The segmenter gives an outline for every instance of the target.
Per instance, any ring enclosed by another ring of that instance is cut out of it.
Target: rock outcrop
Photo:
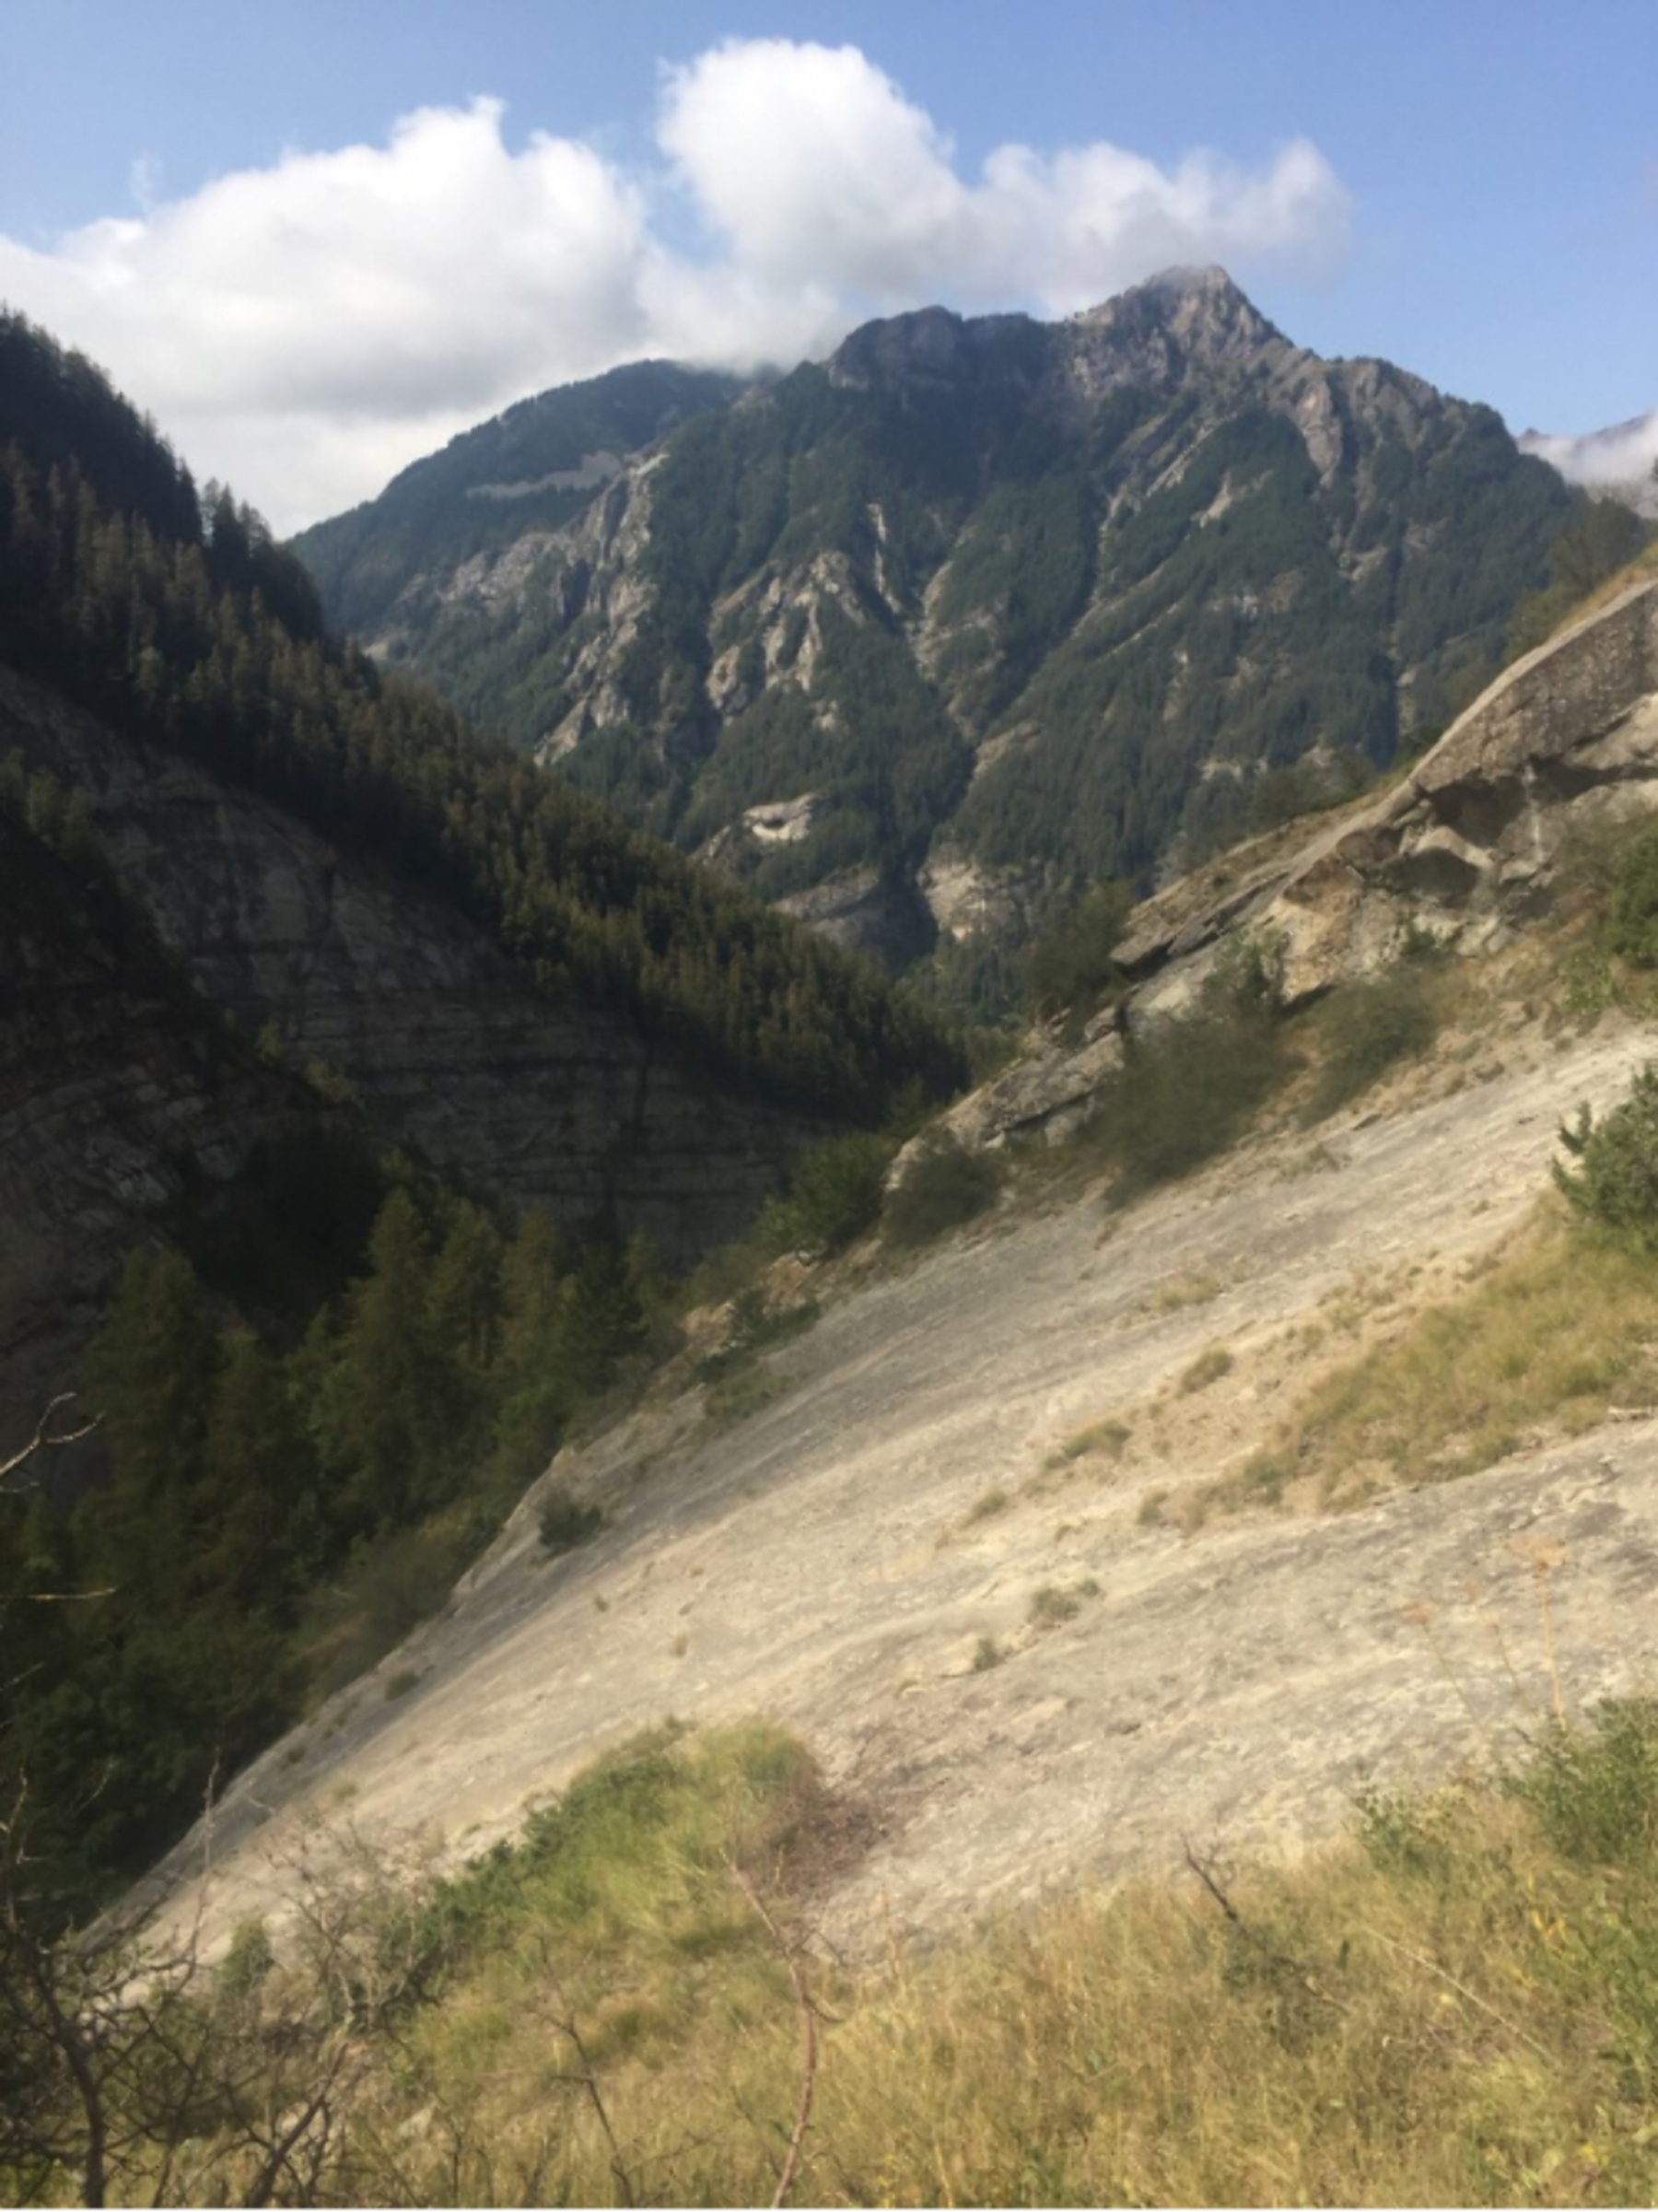
[[[1084,1119],[1121,1056],[1121,1030],[1189,1009],[1228,942],[1245,932],[1269,932],[1282,950],[1285,1002],[1307,1004],[1342,980],[1372,973],[1396,958],[1412,931],[1426,934],[1461,953],[1496,949],[1549,898],[1563,842],[1576,826],[1658,809],[1658,581],[1640,582],[1509,668],[1394,787],[1306,836],[1283,831],[1235,849],[1142,904],[1115,955],[1131,981],[1124,1008],[1095,1018],[1076,1042],[1059,1024],[1032,1034],[1019,1060],[952,1108],[944,1122],[964,1144],[995,1147],[1018,1140],[1051,1141]]]
[[[1291,1005],[1315,998],[1341,978],[1372,972],[1395,955],[1407,930],[1424,930],[1465,952],[1496,947],[1547,895],[1566,831],[1584,820],[1643,812],[1658,804],[1658,582],[1640,582],[1523,659],[1501,675],[1392,790],[1254,869],[1247,847],[1144,904],[1116,956],[1138,983],[1134,1004],[1140,1016],[1187,1003],[1225,937],[1243,930],[1271,929],[1283,940],[1285,1000]]]

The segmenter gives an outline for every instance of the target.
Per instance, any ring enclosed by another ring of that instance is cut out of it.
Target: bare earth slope
[[[1550,1702],[1549,1641],[1565,1694],[1582,1702],[1646,1677],[1658,1651],[1658,1418],[1639,1420],[1337,1519],[1265,1517],[1182,1532],[1140,1517],[1147,1481],[1204,1481],[1258,1445],[1302,1380],[1298,1329],[1336,1297],[1421,1297],[1488,1252],[1534,1203],[1563,1111],[1616,1098],[1642,1052],[1639,1037],[1604,1028],[1559,1051],[1527,1033],[1505,1039],[1485,1082],[1304,1135],[1266,1141],[1113,1221],[1096,1198],[982,1231],[830,1305],[814,1330],[771,1358],[784,1389],[740,1426],[710,1433],[698,1391],[636,1416],[555,1469],[605,1505],[611,1524],[590,1547],[554,1563],[541,1551],[533,1492],[450,1611],[239,1781],[216,1813],[211,1924],[272,1908],[309,1822],[345,1815],[369,1836],[425,1828],[450,1848],[474,1853],[590,1757],[650,1722],[766,1712],[799,1730],[879,1817],[880,1842],[830,1909],[830,1931],[860,1947],[898,1930],[938,1931],[1057,1882],[1168,1861],[1181,1842],[1284,1848],[1340,1820],[1354,1790],[1429,1777],[1535,1723]],[[1081,1426],[1115,1413],[1132,1434],[1123,1453],[1050,1469],[1053,1449]],[[1209,1346],[1231,1352],[1233,1369],[1202,1393],[1170,1387]],[[1075,1598],[1072,1616],[1045,1626],[1032,1613],[1044,1587]],[[988,1637],[1000,1663],[974,1667]]]

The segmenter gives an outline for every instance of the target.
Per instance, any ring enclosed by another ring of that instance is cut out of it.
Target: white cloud
[[[668,76],[659,135],[681,180],[737,265],[788,287],[805,271],[846,298],[886,310],[938,296],[1001,304],[1030,299],[1055,314],[1092,304],[1165,266],[1224,261],[1242,270],[1279,259],[1309,275],[1327,273],[1347,250],[1349,198],[1318,149],[1298,139],[1255,172],[1206,151],[1190,154],[1171,170],[1103,141],[1049,156],[1012,144],[992,152],[976,184],[960,179],[949,138],[857,49],[755,40],[729,42]]]
[[[1527,432],[1518,440],[1524,448],[1552,463],[1570,483],[1637,493],[1643,512],[1658,512],[1658,494],[1652,480],[1658,466],[1658,415],[1657,411],[1601,431],[1577,436]]]
[[[504,142],[497,100],[406,115],[385,145],[286,154],[269,168],[225,176],[186,198],[159,197],[159,168],[146,158],[134,176],[139,213],[89,224],[43,252],[0,235],[0,295],[100,361],[161,422],[200,474],[225,475],[285,529],[373,494],[397,467],[521,395],[652,353],[740,366],[821,354],[864,315],[940,299],[966,308],[1030,304],[1052,314],[1091,303],[1171,263],[1224,262],[1243,277],[1267,265],[1319,275],[1346,248],[1349,199],[1318,149],[1300,140],[1255,170],[1197,151],[1168,170],[1105,142],[1050,154],[1005,146],[966,181],[946,135],[857,49],[765,40],[728,42],[662,76],[659,171],[631,170],[584,143],[537,133],[517,152]],[[673,196],[700,224],[701,246],[671,247],[653,217]]]

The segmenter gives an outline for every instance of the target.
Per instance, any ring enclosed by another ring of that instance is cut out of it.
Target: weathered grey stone
[[[934,935],[931,915],[911,882],[885,875],[870,865],[835,873],[806,890],[778,898],[776,907],[845,950],[860,954],[881,966],[896,972],[930,949]]]
[[[1390,964],[1412,930],[1469,954],[1491,950],[1545,901],[1557,854],[1572,823],[1658,808],[1658,582],[1640,584],[1506,671],[1397,786],[1298,840],[1283,831],[1238,848],[1138,907],[1115,954],[1133,984],[1123,1018],[1130,1028],[1192,1011],[1228,942],[1245,930],[1269,935],[1282,954],[1284,1001],[1293,1006]],[[1021,1061],[952,1110],[950,1125],[965,1143],[998,1144],[1024,1126],[1056,1134],[1074,1101],[1080,1113],[1103,1070],[1092,1038],[1073,1048],[1044,1032]]]
[[[1482,1475],[1389,1497],[1341,1517],[1284,1514],[1211,1523],[1189,1538],[1141,1513],[1152,1431],[1183,1404],[1178,1379],[1217,1342],[1236,1353],[1237,1373],[1202,1395],[1207,1442],[1161,1480],[1204,1481],[1269,1440],[1279,1401],[1244,1378],[1280,1375],[1292,1399],[1314,1376],[1287,1347],[1380,1270],[1458,1270],[1500,1246],[1543,1188],[1561,1110],[1620,1094],[1644,1040],[1602,1034],[1410,1112],[1325,1131],[1329,1164],[1300,1175],[1308,1140],[1293,1132],[1142,1204],[1103,1245],[1100,1211],[1085,1202],[997,1222],[836,1301],[773,1364],[784,1388],[751,1421],[710,1436],[695,1388],[560,1458],[553,1478],[604,1503],[610,1524],[593,1545],[550,1567],[539,1541],[534,1492],[437,1620],[382,1667],[422,1673],[418,1695],[392,1702],[358,1689],[233,1782],[216,1815],[211,1927],[280,1907],[292,1843],[350,1781],[353,1820],[367,1837],[426,1826],[458,1855],[476,1855],[584,1763],[668,1714],[708,1724],[761,1711],[800,1731],[835,1777],[883,1812],[880,1847],[826,1909],[834,1939],[880,1953],[893,1928],[942,1933],[1052,1885],[1178,1861],[1180,1840],[1282,1851],[1349,1821],[1353,1792],[1437,1780],[1464,1760],[1517,1747],[1559,1688],[1573,1711],[1651,1679],[1658,1658],[1658,1420],[1523,1450]],[[1125,1460],[1095,1455],[1045,1474],[1054,1445],[1112,1412],[1134,1425]],[[1061,1629],[1032,1633],[1033,1592],[1089,1583],[1093,1592]],[[1538,1557],[1556,1557],[1547,1628],[1538,1618]],[[988,1637],[1006,1663],[975,1672],[971,1655]],[[1011,1502],[993,1516],[974,1513],[992,1486]],[[191,1877],[203,1862],[199,1839],[173,1862]]]
[[[1069,1040],[1059,1022],[1031,1034],[1015,1062],[958,1102],[941,1117],[940,1127],[969,1149],[998,1149],[1020,1141],[1058,1141],[1084,1121],[1098,1106],[1103,1084],[1123,1061],[1123,1042],[1115,1013],[1107,1012],[1090,1023],[1078,1040]],[[889,1188],[902,1183],[927,1143],[926,1134],[902,1148],[889,1174]]]

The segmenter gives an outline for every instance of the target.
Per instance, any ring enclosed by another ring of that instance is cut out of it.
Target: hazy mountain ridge
[[[1569,498],[1556,476],[1519,455],[1499,419],[1381,361],[1324,362],[1276,332],[1220,271],[1173,272],[1057,326],[1010,314],[966,321],[938,308],[865,326],[832,357],[689,423],[610,479],[574,519],[426,578],[384,621],[378,638],[562,772],[781,902],[902,965],[937,931],[968,940],[1100,873],[1149,874],[1177,840],[1244,817],[1262,776],[1304,764],[1337,787],[1390,758],[1403,738],[1442,722],[1457,680],[1496,658],[1512,603],[1536,581]]]

